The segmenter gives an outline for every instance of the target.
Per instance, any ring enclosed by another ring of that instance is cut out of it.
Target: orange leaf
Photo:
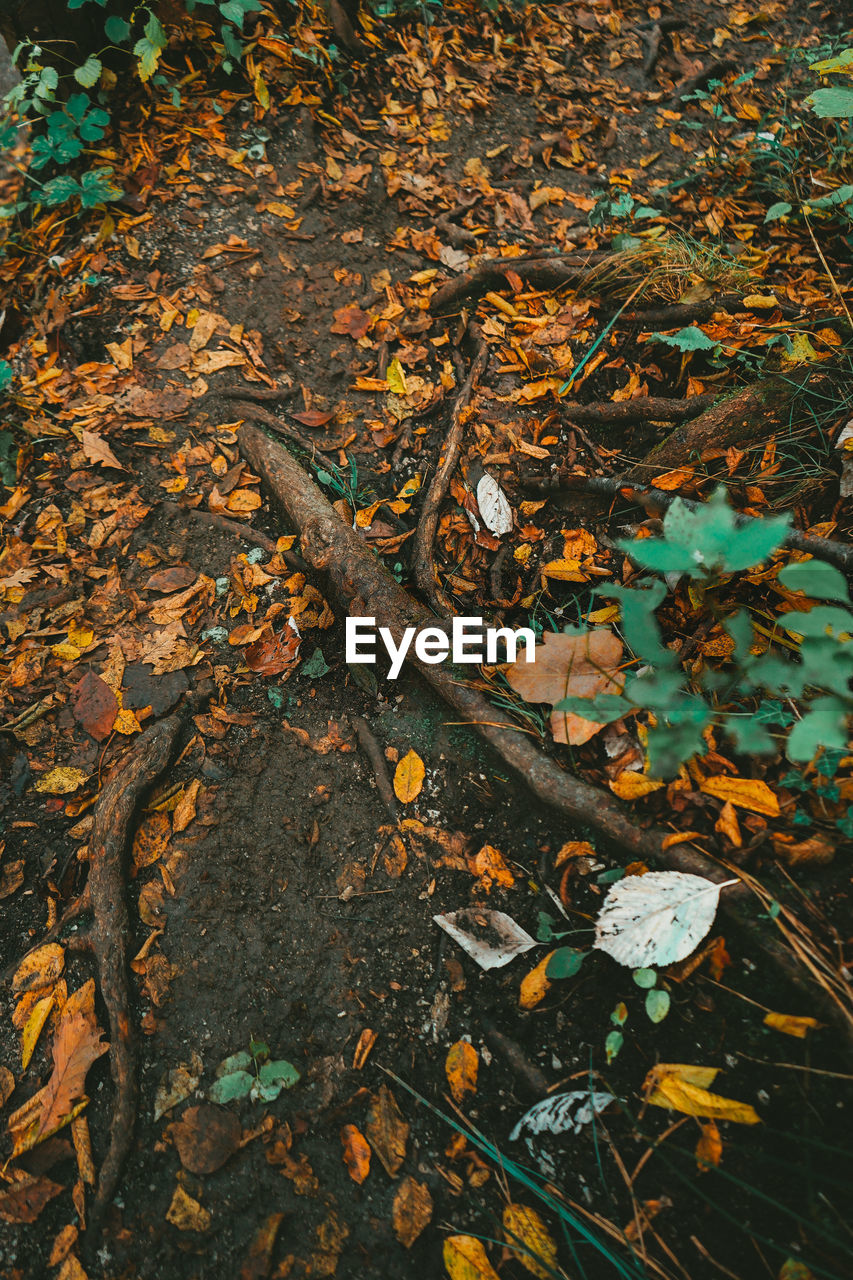
[[[786,1015],[768,1011],[764,1019],[765,1025],[796,1038],[806,1039],[808,1031],[816,1028],[821,1025],[817,1020],[809,1016],[802,1016]]]
[[[392,1222],[395,1234],[404,1247],[409,1248],[421,1234],[432,1218],[433,1210],[433,1202],[429,1191],[425,1184],[408,1175],[401,1183],[394,1198],[392,1210]]]
[[[542,643],[536,646],[534,662],[528,663],[524,657],[509,665],[505,674],[511,686],[526,702],[555,704],[567,697],[593,698],[598,693],[620,693],[623,683],[619,668],[623,653],[621,641],[607,629],[598,629],[579,636],[550,633],[543,633]],[[579,746],[599,732],[604,725],[571,713],[555,711],[551,719],[551,731],[556,741]]]
[[[452,1046],[447,1055],[445,1066],[446,1074],[452,1095],[457,1104],[461,1104],[467,1092],[476,1093],[479,1061],[477,1052],[468,1041],[459,1041]]]
[[[521,983],[519,998],[520,1008],[527,1009],[533,1008],[542,1001],[550,988],[551,984],[547,978],[547,966],[555,951],[551,951],[525,976]]]
[[[353,1181],[360,1185],[364,1182],[369,1173],[371,1152],[369,1144],[358,1128],[353,1124],[346,1124],[341,1131],[341,1141],[343,1145],[343,1160]]]
[[[704,779],[699,786],[700,791],[732,804],[769,817],[775,817],[780,814],[779,799],[767,784],[760,780],[737,778],[721,775]]]
[[[714,1120],[710,1120],[706,1123],[701,1125],[701,1136],[696,1147],[695,1153],[698,1169],[705,1170],[712,1166],[719,1166],[722,1154],[723,1144],[717,1124]]]
[[[422,787],[425,775],[425,767],[423,762],[414,750],[410,750],[397,764],[394,777],[394,791],[399,801],[403,804],[409,803],[419,795]]]
[[[609,782],[610,789],[621,799],[630,800],[641,798],[663,787],[664,783],[660,780],[653,779],[641,773],[629,770],[625,770]]]
[[[45,1137],[67,1121],[76,1103],[83,1098],[86,1075],[91,1064],[109,1050],[109,1045],[102,1041],[103,1032],[96,1022],[94,1011],[94,981],[90,979],[84,986],[70,996],[63,1011],[52,1049],[54,1064],[53,1072],[43,1092],[38,1131],[40,1137]]]

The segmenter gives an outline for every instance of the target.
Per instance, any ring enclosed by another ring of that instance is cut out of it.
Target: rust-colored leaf
[[[113,727],[118,710],[118,702],[114,692],[100,676],[88,671],[72,689],[72,713],[79,724],[97,741],[101,741],[108,737]]]
[[[18,1224],[35,1222],[48,1202],[63,1191],[63,1186],[43,1176],[37,1177],[21,1175],[19,1180],[0,1191],[0,1217],[8,1222]]]
[[[346,1124],[341,1131],[341,1140],[343,1148],[343,1160],[353,1181],[360,1185],[364,1182],[369,1173],[371,1152],[370,1146],[361,1131],[353,1124]]]
[[[409,1129],[389,1088],[383,1083],[371,1102],[365,1127],[367,1137],[372,1148],[390,1177],[395,1177],[405,1157]]]
[[[467,1092],[476,1093],[479,1062],[477,1051],[468,1041],[460,1040],[451,1047],[446,1058],[445,1069],[452,1096],[457,1104],[461,1104]]]
[[[224,1108],[208,1104],[188,1108],[177,1122],[170,1125],[170,1134],[183,1167],[193,1173],[200,1175],[212,1173],[221,1167],[239,1149],[242,1133],[241,1126],[237,1116]]]
[[[392,1223],[397,1240],[408,1249],[421,1234],[432,1218],[433,1204],[430,1193],[426,1185],[410,1176],[402,1180],[395,1195],[392,1208]]]
[[[527,702],[555,704],[568,697],[591,698],[600,693],[617,694],[621,691],[623,680],[619,669],[623,655],[622,642],[608,629],[595,629],[579,637],[547,632],[543,634],[541,644],[536,646],[535,661],[528,664],[523,655],[509,666],[506,673],[508,682]],[[586,742],[603,728],[602,724],[570,712],[554,711],[551,718],[551,731],[556,741],[576,745]]]

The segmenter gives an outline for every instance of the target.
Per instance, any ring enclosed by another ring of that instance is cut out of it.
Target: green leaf
[[[566,979],[576,975],[580,970],[587,953],[581,950],[569,947],[561,947],[552,954],[546,967],[546,978],[554,980]]]
[[[660,630],[653,613],[667,595],[665,583],[645,578],[634,588],[628,588],[616,583],[600,591],[600,595],[615,599],[619,602],[622,626],[626,641],[636,656],[659,667],[674,667],[676,663],[675,655],[662,644]],[[630,549],[637,544],[631,542]]]
[[[44,185],[40,194],[40,200],[50,207],[60,204],[73,197],[80,194],[80,185],[73,179],[66,175],[60,175]]]
[[[725,716],[723,726],[726,732],[734,741],[739,751],[748,754],[762,755],[775,753],[776,744],[759,713],[749,716],[743,716],[733,713]]]
[[[12,378],[12,368],[8,361],[4,360],[0,360],[0,391],[5,390],[11,384]]]
[[[229,1056],[220,1063],[216,1070],[216,1076],[218,1077],[243,1070],[246,1070],[252,1066],[252,1058],[250,1053],[245,1050],[241,1050],[235,1054]]]
[[[321,649],[318,647],[302,665],[301,674],[313,679],[320,678],[329,672],[330,668],[326,662]]]
[[[650,989],[656,986],[657,980],[657,974],[655,970],[648,968],[641,968],[633,971],[632,978],[636,985],[642,989]]]
[[[657,332],[651,335],[651,339],[685,352],[701,350],[714,350],[718,344],[715,340],[710,339],[702,330],[695,325],[690,325],[672,336]]]
[[[805,99],[805,105],[811,108],[819,118],[848,118],[853,117],[853,89],[838,87],[819,89]]]
[[[277,1060],[264,1063],[259,1071],[258,1077],[262,1085],[267,1086],[277,1085],[281,1088],[289,1088],[295,1085],[300,1079],[300,1072],[289,1062],[285,1060]]]
[[[844,635],[853,632],[853,614],[842,607],[825,605],[816,607],[808,612],[789,611],[779,616],[778,621],[785,631],[791,634],[807,637],[822,637],[830,635]]]
[[[245,1070],[240,1070],[222,1076],[217,1079],[208,1091],[208,1097],[213,1103],[221,1104],[248,1096],[255,1081],[254,1076]]]
[[[702,733],[703,726],[687,724],[675,725],[671,724],[650,729],[648,737],[648,748],[649,772],[651,776],[667,779],[674,777],[678,773],[680,766],[694,755],[704,755],[708,748]],[[708,721],[712,717],[709,710]]]
[[[831,696],[814,699],[805,715],[791,730],[788,737],[786,752],[789,760],[793,762],[810,762],[820,747],[832,747],[843,749],[847,741],[846,727],[849,708],[841,698]]]
[[[607,1036],[605,1042],[605,1048],[607,1059],[607,1064],[610,1065],[618,1055],[624,1043],[624,1038],[621,1032],[617,1030],[613,1030]]]
[[[594,698],[568,697],[554,704],[553,710],[567,712],[601,724],[608,724],[621,718],[634,709],[634,703],[619,695],[605,694],[597,694]]]
[[[105,33],[109,41],[115,44],[119,44],[124,42],[130,34],[131,28],[130,24],[124,19],[113,14],[105,20]]]
[[[101,74],[102,66],[100,59],[93,55],[89,55],[83,65],[75,69],[74,73],[74,78],[78,83],[87,88],[92,87],[96,84]]]
[[[847,48],[836,56],[809,64],[809,69],[824,74],[831,72],[844,72],[849,70],[853,71],[853,48]]]
[[[268,1044],[250,1037],[249,1047],[249,1051],[255,1061],[259,1061],[264,1062],[270,1058],[271,1051]]]
[[[620,1000],[611,1013],[610,1018],[611,1023],[617,1027],[623,1026],[627,1020],[628,1016],[628,1010],[626,1004]]]
[[[665,1019],[670,1009],[670,997],[667,990],[656,988],[648,991],[645,1002],[645,1010],[650,1020],[654,1023],[659,1023]]]
[[[773,204],[768,210],[764,219],[765,224],[771,223],[784,217],[792,211],[792,205],[784,201],[780,201]]]
[[[839,569],[825,562],[813,560],[795,562],[785,566],[778,575],[779,582],[791,591],[803,591],[811,599],[830,600],[850,600],[847,580]]]

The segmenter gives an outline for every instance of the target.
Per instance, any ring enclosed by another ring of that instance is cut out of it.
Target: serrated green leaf
[[[823,561],[813,559],[788,564],[779,572],[778,579],[781,584],[792,591],[802,591],[811,599],[832,600],[850,600],[848,584],[844,575],[838,568]]]
[[[848,118],[853,117],[853,89],[840,87],[818,89],[805,99],[805,105],[811,108],[819,118]]]
[[[790,213],[793,207],[787,202],[781,201],[775,203],[768,209],[763,222],[766,224],[776,221]]]
[[[657,332],[651,335],[652,340],[660,342],[684,352],[703,350],[713,350],[718,345],[716,341],[710,338],[697,325],[690,325],[673,335],[669,335]]]
[[[89,55],[84,63],[74,71],[74,79],[80,84],[87,88],[92,87],[96,84],[101,74],[102,66],[100,59],[93,55]]]
[[[248,1096],[255,1082],[255,1076],[244,1070],[240,1070],[220,1076],[208,1090],[208,1097],[213,1103],[221,1104]]]

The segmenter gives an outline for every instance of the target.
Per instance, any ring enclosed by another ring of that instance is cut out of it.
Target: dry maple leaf
[[[624,653],[621,641],[609,630],[598,629],[576,636],[544,632],[541,644],[536,646],[534,662],[518,659],[509,666],[506,673],[509,684],[526,702],[554,704],[567,697],[594,698],[598,693],[617,694],[621,692],[623,681],[619,668]],[[602,724],[568,712],[554,711],[551,718],[551,731],[556,741],[576,745],[586,742],[603,728]]]
[[[127,470],[116,457],[106,442],[95,433],[81,429],[81,442],[84,453],[89,462],[117,469],[122,471]]]
[[[52,1075],[41,1093],[41,1106],[38,1121],[38,1136],[42,1138],[55,1131],[69,1118],[76,1103],[83,1098],[86,1075],[91,1064],[109,1050],[109,1044],[103,1041],[103,1031],[97,1024],[94,1012],[94,981],[90,979],[84,986],[70,996],[63,1012],[52,1048],[54,1067]]]

